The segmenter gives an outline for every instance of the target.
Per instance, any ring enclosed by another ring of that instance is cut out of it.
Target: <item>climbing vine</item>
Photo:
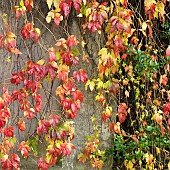
[[[109,123],[109,127],[112,140],[112,144],[110,149],[104,151],[100,149],[100,135],[96,126],[94,126],[94,136],[89,137],[82,152],[78,156],[78,160],[83,163],[88,160],[93,168],[101,168],[109,155],[113,156],[113,166],[128,169],[152,169],[156,168],[161,169],[170,169],[170,91],[169,87],[170,55],[170,47],[166,35],[169,35],[169,29],[168,25],[169,19],[169,1],[163,0],[142,0],[138,2],[131,0],[92,1],[84,0],[47,0],[42,3],[46,3],[48,11],[44,19],[44,25],[54,25],[54,29],[67,23],[73,10],[75,15],[81,22],[81,30],[85,36],[88,32],[94,35],[104,37],[105,43],[98,52],[97,67],[97,75],[91,78],[87,75],[87,70],[81,67],[81,63],[90,64],[90,60],[94,59],[87,54],[81,57],[80,46],[85,51],[86,41],[82,37],[82,42],[78,41],[76,36],[67,34],[67,36],[55,40],[55,44],[46,49],[48,52],[48,58],[35,61],[30,56],[23,66],[11,75],[10,82],[14,90],[9,92],[7,87],[3,87],[0,102],[0,131],[1,135],[0,152],[0,156],[2,169],[19,169],[20,158],[15,151],[16,146],[24,158],[28,158],[30,151],[37,155],[38,151],[37,141],[41,139],[45,140],[47,144],[46,155],[39,158],[37,164],[39,169],[47,169],[51,166],[56,165],[62,158],[71,154],[73,149],[76,149],[72,142],[74,135],[74,121],[81,107],[81,103],[84,102],[84,95],[78,84],[82,83],[84,88],[92,93],[96,94],[95,99],[102,105],[101,120],[105,123]],[[18,44],[18,39],[40,45],[41,33],[41,29],[36,27],[34,21],[34,0],[21,0],[16,2],[12,8],[17,22],[23,25],[20,31],[16,33],[11,27],[6,14],[0,14],[3,21],[3,32],[0,36],[0,48],[15,56],[23,55]],[[54,95],[49,90],[48,108],[52,97],[59,102],[60,109],[55,112],[50,109],[44,111],[42,107],[44,100],[42,90],[46,90],[43,83],[53,84],[57,84]],[[26,121],[37,119],[36,133],[33,138],[25,141],[18,142],[14,132],[16,128],[22,132],[26,132]],[[17,119],[16,127],[11,122],[11,104],[17,104],[21,113]],[[117,113],[113,112],[113,103],[115,100],[117,104]],[[95,122],[95,114],[91,121]]]

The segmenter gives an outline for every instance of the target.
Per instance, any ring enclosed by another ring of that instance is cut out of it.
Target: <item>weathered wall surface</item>
[[[44,25],[45,21],[44,18],[47,12],[45,2],[42,6],[38,6],[39,2],[37,0],[37,6],[35,3],[35,13],[37,17],[35,17],[35,25],[41,29],[42,36],[39,43],[36,46],[33,42],[25,41],[18,37],[17,42],[23,54],[18,56],[13,55],[9,53],[3,49],[0,50],[0,87],[2,90],[2,86],[7,86],[10,92],[14,87],[8,85],[11,73],[22,68],[26,60],[31,59],[35,61],[39,60],[48,56],[47,48],[55,44],[55,40],[65,36],[65,31],[60,27],[55,29],[52,25],[50,26]],[[82,105],[81,109],[75,121],[75,138],[73,142],[76,147],[76,150],[74,150],[72,155],[63,160],[62,165],[63,166],[51,168],[52,169],[75,170],[87,170],[92,169],[88,162],[84,164],[79,163],[77,160],[77,156],[82,150],[84,146],[86,141],[86,136],[93,134],[93,124],[91,120],[91,116],[95,116],[97,118],[96,122],[101,133],[101,139],[103,148],[107,148],[110,144],[110,133],[107,125],[102,123],[101,118],[101,113],[102,109],[100,105],[95,101],[95,94],[94,94],[87,90],[86,92],[84,89],[85,101]],[[80,52],[90,55],[91,61],[90,59],[91,64],[87,65],[79,64],[83,67],[88,71],[89,78],[92,78],[96,76],[97,55],[98,51],[104,43],[103,37],[98,35],[91,35],[91,33],[87,33],[86,35],[82,35],[79,19],[75,17],[74,11],[71,17],[63,24],[70,35],[74,33],[78,39],[80,43],[83,38],[87,44],[84,52],[80,47]],[[19,140],[27,139],[36,132],[35,127],[37,123],[37,119],[34,119],[30,122],[26,121],[27,123],[27,132],[25,135],[16,131],[16,135]],[[35,157],[31,157],[27,160],[21,160],[21,169],[27,170],[32,169],[36,169],[37,163]],[[46,106],[48,101],[43,101],[44,110],[40,113],[43,114],[51,110],[60,110],[59,103],[55,99],[51,98],[50,106]],[[8,20],[10,25],[11,31],[15,32],[18,28],[19,31],[23,22],[17,23],[14,16],[8,16]],[[11,113],[13,116],[12,121],[14,125],[21,114],[19,107],[16,102],[11,108]],[[42,91],[44,96],[43,99],[47,98],[48,99],[50,95],[49,92],[54,93],[57,86],[57,81],[52,87],[51,84],[44,83],[44,87],[50,91]],[[8,10],[12,10],[6,6],[7,1],[3,1],[0,5],[1,12],[0,15],[1,15]],[[112,170],[112,161],[111,161],[102,168],[108,170]],[[4,32],[3,22],[1,18],[0,23],[1,27],[0,34]],[[84,88],[82,84],[77,86],[82,89]],[[116,110],[112,111],[116,113]],[[112,104],[115,106],[115,103]],[[7,10],[3,9],[7,8]]]

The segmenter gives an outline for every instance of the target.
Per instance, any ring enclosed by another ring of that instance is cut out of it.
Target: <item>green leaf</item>
[[[72,51],[73,55],[80,55],[80,53],[78,49],[76,48],[72,48]]]
[[[61,58],[60,52],[55,52],[56,58],[56,60],[60,60]]]

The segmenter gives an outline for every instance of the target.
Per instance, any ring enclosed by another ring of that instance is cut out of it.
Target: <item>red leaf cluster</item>
[[[1,162],[2,170],[7,170],[5,169],[12,170],[12,169],[19,170],[20,169],[19,166],[20,159],[18,155],[16,154],[11,154],[11,158],[7,157],[6,155],[2,158]]]
[[[28,142],[22,141],[18,146],[18,150],[20,150],[22,155],[25,157],[23,158],[27,158],[28,156],[28,152],[31,150],[27,143]]]
[[[33,6],[33,0],[25,0],[24,3],[26,7],[28,10],[29,11],[31,11]]]
[[[14,9],[16,13],[16,19],[18,19],[21,15],[24,16],[26,12],[26,7],[24,6],[20,7],[18,6],[14,6]]]
[[[7,32],[6,37],[4,42],[4,46],[6,50],[15,54],[22,54],[16,47],[16,38],[15,34],[11,32]]]
[[[13,137],[14,135],[14,131],[13,133],[14,127],[10,126],[4,129],[4,135],[8,137]]]
[[[2,34],[1,36],[0,34],[0,48],[2,48],[2,44],[4,39]]]
[[[88,79],[86,72],[82,69],[81,69],[77,71],[75,71],[73,72],[73,76],[75,79],[76,77],[79,84],[81,80],[83,83],[86,83]]]
[[[127,108],[128,108],[126,104],[127,103],[121,103],[118,107],[118,112],[117,112],[119,120],[120,124],[121,123],[125,122],[127,114]]]
[[[71,7],[76,8],[74,9],[78,12],[80,12],[80,8],[82,3],[82,0],[61,0],[60,3],[60,8],[62,12],[63,12],[66,17],[69,15],[71,8]]]
[[[88,18],[90,17],[91,19],[87,26],[88,29],[92,31],[92,33],[93,33],[98,30],[98,31],[101,30],[101,27],[104,22],[108,17],[108,15],[106,11],[106,7],[104,7],[108,4],[102,3],[104,4],[99,4],[99,3],[95,1],[94,3],[93,1],[93,5],[91,13],[88,17]]]
[[[164,115],[167,116],[169,115],[170,111],[170,102],[168,102],[164,105],[163,109]]]
[[[33,24],[32,23],[29,23],[25,24],[25,25],[21,30],[21,34],[24,40],[25,39],[29,39],[27,38],[34,39],[34,43],[37,43],[40,36],[40,33],[38,32],[37,31],[33,26]]]
[[[168,48],[166,50],[166,57],[170,56],[170,46],[168,46]]]
[[[48,170],[49,165],[48,165],[47,161],[42,158],[41,157],[38,161],[38,170],[43,169],[44,170]]]

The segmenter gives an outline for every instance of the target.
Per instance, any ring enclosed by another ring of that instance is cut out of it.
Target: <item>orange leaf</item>
[[[18,128],[22,131],[25,131],[25,122],[23,120],[17,123]]]

